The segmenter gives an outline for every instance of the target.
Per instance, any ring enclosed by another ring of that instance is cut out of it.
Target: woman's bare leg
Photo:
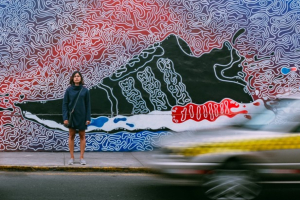
[[[80,159],[83,159],[84,157],[84,153],[86,145],[85,132],[85,130],[79,130],[80,142]]]
[[[74,142],[76,131],[75,129],[69,128],[69,145],[70,155],[73,160],[74,158]]]

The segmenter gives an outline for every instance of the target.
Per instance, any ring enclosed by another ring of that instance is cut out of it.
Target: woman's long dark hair
[[[75,84],[73,78],[74,80],[74,76],[78,73],[80,75],[81,79],[80,84],[83,85],[85,84],[83,78],[82,74],[78,71],[74,71],[76,72],[73,72],[72,76],[70,78],[70,82],[68,82],[72,85],[74,85]]]

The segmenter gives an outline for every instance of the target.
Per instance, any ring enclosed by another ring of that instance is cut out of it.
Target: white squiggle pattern
[[[72,72],[78,69],[83,72],[88,88],[98,85],[103,78],[109,76],[149,46],[161,41],[171,34],[175,34],[186,41],[195,56],[199,56],[221,46],[226,41],[232,41],[233,37],[237,31],[242,29],[246,31],[236,39],[233,47],[238,50],[240,55],[246,58],[242,64],[243,70],[246,74],[244,79],[254,100],[261,99],[268,101],[290,93],[299,93],[300,81],[299,71],[300,61],[299,53],[300,49],[300,34],[299,15],[300,5],[299,0],[276,0],[272,1],[260,0],[220,0],[216,1],[182,0],[147,0],[143,1],[129,0],[114,1],[110,0],[72,0],[68,1],[46,0],[0,0],[0,108],[5,110],[0,110],[0,145],[5,144],[9,149],[26,150],[22,143],[26,141],[26,133],[22,129],[27,128],[33,130],[32,124],[22,125],[28,123],[20,115],[21,111],[13,104],[17,102],[36,101],[44,101],[62,98],[65,90],[68,86],[68,79]],[[287,68],[296,67],[298,71],[293,71],[284,76],[280,71],[283,67]]]
[[[267,68],[276,68],[283,64],[292,67],[300,63],[298,54],[300,49],[299,36],[300,31],[299,20],[299,1],[295,0],[291,1],[280,0],[272,1],[241,1],[225,0],[208,2],[195,0],[161,1],[100,1],[96,0],[86,1],[45,1],[27,0],[26,4],[21,1],[14,1],[1,1],[0,13],[3,24],[0,28],[1,54],[0,58],[1,68],[0,82],[2,86],[1,93],[10,93],[9,103],[0,103],[6,107],[12,106],[12,102],[31,100],[47,100],[61,98],[68,84],[66,79],[74,69],[81,69],[89,80],[88,87],[96,85],[102,78],[110,75],[121,66],[125,65],[133,56],[138,54],[150,45],[160,41],[172,33],[180,36],[189,44],[195,56],[199,56],[215,47],[220,47],[224,41],[230,41],[238,30],[245,29],[245,33],[237,38],[234,47],[239,50],[241,55],[247,57],[247,65],[259,65],[260,61],[256,61],[252,58],[255,54],[259,58],[268,56],[274,52],[270,59],[271,64]],[[252,90],[255,99],[267,96],[276,97],[265,90],[260,91],[261,86]],[[244,64],[245,72],[252,73],[245,78],[247,83],[250,76],[256,77],[257,72],[246,71],[248,67]],[[25,95],[24,99],[20,99],[20,95]],[[256,92],[257,90],[261,95],[257,97]],[[284,87],[280,86],[280,90]],[[295,90],[294,86],[291,90]]]
[[[231,68],[235,65],[241,62],[242,58],[241,57],[236,50],[231,47],[229,43],[226,42],[225,44],[230,51],[231,51],[230,53],[231,59],[229,63],[225,65],[217,64],[214,65],[214,72],[217,79],[221,81],[234,83],[237,84],[244,86],[246,86],[246,81],[245,83],[244,78],[245,74],[244,74],[241,72],[240,72],[234,76],[230,77],[225,75],[227,70]],[[234,55],[238,57],[238,59],[234,59]],[[242,67],[240,64],[238,67]],[[235,53],[237,54],[233,55],[235,51]]]
[[[120,67],[110,78],[112,80],[117,81],[115,80],[120,80],[133,73],[134,73],[140,69],[144,68],[145,67],[147,63],[151,62],[155,57],[159,57],[163,55],[164,55],[165,51],[164,50],[160,45],[159,47],[159,43],[157,43],[153,45],[142,51],[139,56],[134,56],[127,64]],[[141,66],[140,63],[143,63]]]
[[[146,151],[153,150],[154,148],[159,146],[160,141],[169,135],[172,135],[172,132],[166,131],[150,132],[152,131],[142,131],[138,133],[132,133],[123,131],[118,133],[110,134],[99,132],[101,133],[90,133],[86,134],[86,151]],[[26,124],[23,124],[23,130],[19,132],[10,132],[7,137],[17,137],[19,142],[7,144],[3,144],[0,139],[0,150],[13,151],[21,150],[40,151],[69,151],[68,140],[69,134],[65,131],[50,129],[48,129],[41,125],[27,119]],[[75,146],[74,151],[80,151],[80,140],[79,135],[75,135]],[[25,129],[25,126],[32,127],[28,129]],[[19,135],[24,135],[22,136],[26,138],[20,138]]]
[[[180,74],[176,73],[174,67],[174,63],[169,59],[160,58],[157,62],[157,66],[160,71],[164,74],[164,80],[167,85],[168,90],[169,90],[172,95],[176,100],[176,104],[179,105],[186,105],[186,104],[191,102],[192,101],[187,91],[186,92],[186,87],[184,83],[182,82],[182,78]]]
[[[116,97],[114,95],[112,91],[112,88],[111,88],[107,86],[102,83],[101,83],[97,86],[102,89],[107,93],[107,97],[111,105],[111,113],[112,117],[114,115],[118,115],[118,101]]]
[[[121,87],[122,93],[126,98],[127,101],[133,105],[133,107],[132,114],[136,114],[149,113],[150,111],[147,107],[146,103],[141,94],[139,90],[136,89],[134,85],[135,83],[134,79],[131,77],[130,77],[118,82],[120,87]]]
[[[86,140],[89,144],[86,150],[89,151],[146,151],[153,150],[154,148],[159,146],[161,140],[173,133],[167,131],[155,132],[145,131],[141,131],[143,132],[136,133],[122,132],[114,134],[107,134],[103,133],[89,134]],[[77,150],[79,150],[79,143],[75,143],[77,144]],[[78,139],[79,142],[79,136]]]
[[[143,89],[150,95],[150,100],[153,106],[154,106],[154,110],[160,110],[158,111],[166,110],[171,107],[171,106],[168,101],[166,94],[161,90],[161,86],[160,82],[156,79],[150,67],[146,67],[143,71],[137,73],[137,77],[138,79],[142,84]]]

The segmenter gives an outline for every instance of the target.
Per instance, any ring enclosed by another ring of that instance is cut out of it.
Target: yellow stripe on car
[[[273,150],[296,149],[300,149],[300,135],[290,135],[287,136],[272,138],[249,139],[245,140],[226,141],[205,143],[204,144],[191,146],[187,148],[173,149],[172,148],[173,152],[187,156],[194,156],[202,154],[229,152],[246,151],[262,151]]]

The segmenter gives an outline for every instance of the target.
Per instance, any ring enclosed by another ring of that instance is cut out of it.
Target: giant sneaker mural
[[[281,96],[298,93],[300,84],[299,70],[300,60],[299,54],[300,48],[300,1],[228,0],[208,1],[188,0],[115,1],[103,0],[75,1],[15,0],[13,1],[0,1],[0,151],[68,151],[68,133],[62,122],[62,99],[73,71],[77,70],[81,71],[85,79],[86,86],[90,91],[92,111],[92,122],[88,127],[86,135],[87,151],[140,151],[153,150],[161,140],[174,132],[197,130],[250,119],[252,114],[266,108],[273,114],[271,101]],[[76,148],[79,149],[79,138],[75,138]]]

